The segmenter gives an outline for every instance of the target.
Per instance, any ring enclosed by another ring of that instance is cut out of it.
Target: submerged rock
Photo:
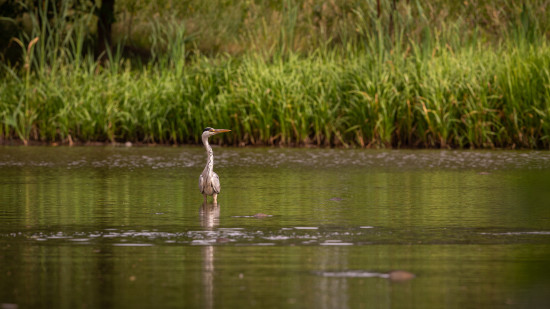
[[[415,274],[411,273],[411,272],[399,270],[395,270],[388,273],[388,279],[392,281],[407,281],[412,279],[415,278]]]

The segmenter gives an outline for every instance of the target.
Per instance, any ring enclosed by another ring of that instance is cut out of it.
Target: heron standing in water
[[[207,154],[207,162],[205,167],[199,178],[199,188],[204,197],[205,204],[209,195],[213,197],[213,203],[217,205],[217,196],[220,192],[221,187],[220,186],[219,176],[213,171],[213,166],[214,162],[213,151],[208,141],[209,137],[217,134],[232,131],[227,129],[215,129],[208,127],[203,130],[202,137],[202,141],[206,150]]]

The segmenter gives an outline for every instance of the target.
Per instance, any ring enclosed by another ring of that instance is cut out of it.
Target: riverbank
[[[266,59],[252,55],[240,57],[199,58],[180,69],[151,67],[140,70],[132,70],[121,65],[111,70],[93,63],[60,67],[42,74],[15,75],[0,80],[0,134],[4,140],[38,141],[63,143],[90,142],[199,143],[202,129],[207,126],[230,128],[233,134],[219,138],[226,145],[301,145],[377,147],[530,148],[547,149],[550,143],[550,51],[544,42],[540,45],[507,46],[488,49],[484,45],[458,50],[436,48],[432,55],[426,55],[420,50],[408,50],[398,53],[373,54],[362,51],[352,51],[345,54],[327,51],[304,56],[292,54]]]
[[[527,5],[488,3],[484,5],[442,1],[422,7],[418,2],[367,1],[358,6],[343,2],[331,9],[324,4],[318,7],[308,2],[289,1],[282,5],[228,2],[226,8],[207,6],[162,8],[154,6],[141,8],[134,25],[142,28],[149,43],[143,47],[151,53],[146,60],[126,54],[124,39],[99,59],[91,52],[93,12],[79,11],[75,18],[57,18],[55,22],[35,17],[32,31],[9,44],[21,46],[21,62],[0,65],[0,140],[54,144],[119,143],[170,144],[199,144],[203,127],[231,128],[232,133],[219,137],[217,143],[236,146],[257,145],[385,148],[515,148],[550,149],[550,56],[546,10],[543,2],[534,1]],[[118,10],[120,25],[114,25],[114,34],[126,29],[128,42],[134,42],[133,22],[122,5]],[[198,15],[221,32],[196,33],[190,20],[199,20]],[[244,20],[237,28],[230,27],[232,11]],[[57,16],[68,16],[75,11],[68,6]],[[150,18],[149,10],[160,13]]]

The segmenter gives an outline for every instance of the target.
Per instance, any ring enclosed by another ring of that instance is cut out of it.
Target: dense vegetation
[[[405,147],[516,147],[548,149],[550,145],[550,68],[548,1],[536,0],[523,4],[505,0],[460,2],[441,0],[426,4],[419,1],[217,1],[158,1],[144,4],[129,0],[116,2],[117,21],[113,26],[114,45],[101,61],[93,55],[94,14],[74,9],[74,5],[60,6],[52,18],[27,17],[31,26],[11,44],[18,44],[23,54],[18,62],[3,61],[0,82],[0,140],[81,142],[92,141],[137,141],[153,143],[196,143],[205,126],[230,128],[234,131],[219,140],[229,144],[334,145]]]

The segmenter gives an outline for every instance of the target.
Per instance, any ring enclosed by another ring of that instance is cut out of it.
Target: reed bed
[[[62,67],[46,76],[4,79],[0,86],[1,137],[7,139],[50,141],[125,141],[153,143],[197,143],[203,127],[209,126],[231,128],[234,133],[225,136],[224,142],[235,145],[257,144],[272,145],[339,145],[401,147],[507,147],[548,148],[550,133],[550,52],[545,45],[530,47],[504,47],[497,51],[465,50],[454,52],[442,49],[438,56],[423,60],[420,56],[387,55],[388,59],[380,63],[378,56],[360,52],[347,54],[345,58],[337,54],[291,55],[267,61],[261,57],[247,56],[236,61],[232,58],[198,59],[181,71],[152,69],[137,71],[128,68],[98,73],[92,68]]]
[[[295,36],[297,27],[291,19],[279,31],[279,37],[274,44],[237,55],[229,54],[204,55],[199,52],[190,52],[185,28],[176,20],[163,26],[156,24],[151,50],[155,51],[153,61],[137,66],[121,54],[121,49],[113,49],[105,63],[99,63],[82,51],[86,48],[86,19],[71,24],[72,33],[43,36],[44,25],[31,35],[18,41],[24,53],[23,66],[3,65],[0,80],[0,140],[5,142],[13,140],[69,143],[88,142],[200,143],[201,130],[207,126],[232,129],[232,133],[220,137],[217,142],[232,145],[340,146],[344,147],[511,148],[549,149],[550,145],[550,57],[544,23],[536,21],[535,34],[530,32],[534,22],[525,15],[529,27],[511,21],[505,36],[488,42],[487,36],[477,36],[476,30],[463,35],[456,23],[435,28],[411,28],[415,22],[410,15],[396,14],[390,30],[386,19],[377,18],[374,6],[367,10],[356,10],[354,17],[357,22],[355,37],[344,35],[338,44],[318,44],[304,52]],[[68,25],[56,25],[64,30]]]

